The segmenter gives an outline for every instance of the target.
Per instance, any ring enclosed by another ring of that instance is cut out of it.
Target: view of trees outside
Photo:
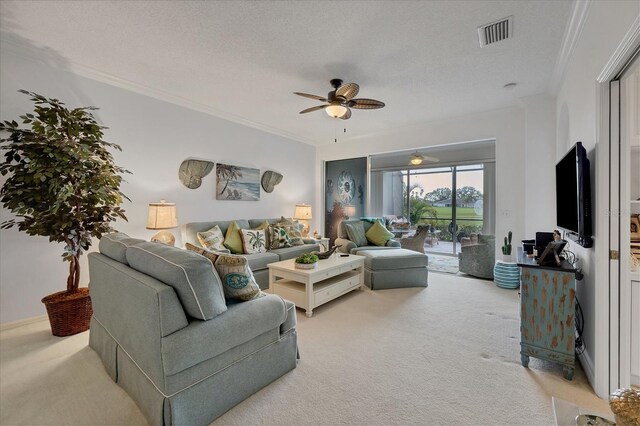
[[[408,218],[413,225],[430,225],[436,230],[440,230],[438,238],[445,241],[452,241],[452,235],[448,229],[452,219],[452,168],[448,167],[441,170],[430,169],[430,173],[416,174],[421,171],[412,171],[410,178],[409,196],[410,200],[408,213],[406,203],[403,207],[403,216]],[[456,222],[458,226],[458,240],[462,237],[475,233],[481,232],[483,228],[482,192],[483,186],[483,172],[481,166],[458,166],[457,171],[456,182],[458,187],[456,191]],[[403,177],[405,201],[407,194],[407,176],[404,172]]]

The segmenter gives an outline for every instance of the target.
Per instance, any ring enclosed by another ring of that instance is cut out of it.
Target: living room
[[[145,229],[149,205],[163,199],[176,204],[179,225],[216,220],[292,217],[297,203],[312,205],[311,230],[324,234],[324,162],[495,139],[495,235],[500,239],[512,230],[514,247],[537,232],[556,229],[554,164],[579,140],[591,157],[594,212],[609,212],[609,142],[602,137],[601,75],[614,77],[638,45],[640,5],[636,1],[498,2],[113,2],[0,2],[0,119],[13,120],[34,108],[20,88],[61,100],[70,107],[95,106],[98,122],[106,126],[105,139],[122,146],[122,152],[113,152],[115,163],[129,171],[119,189],[132,200],[122,203],[129,221],[117,221],[115,229],[147,241],[157,232]],[[299,366],[226,413],[220,423],[265,424],[553,423],[552,396],[609,415],[607,397],[615,389],[611,364],[608,242],[599,232],[610,227],[608,215],[595,214],[593,249],[571,244],[585,276],[576,289],[584,314],[584,345],[573,382],[562,379],[562,369],[547,362],[532,363],[528,370],[519,365],[518,292],[496,288],[492,281],[430,273],[428,288],[353,292],[324,305],[309,319],[298,309]],[[63,289],[69,265],[61,260],[62,246],[12,229],[2,229],[0,241],[1,424],[133,424],[147,421],[132,399],[109,378],[95,352],[87,346],[89,331],[69,338],[51,337],[41,298]],[[283,179],[271,192],[261,191],[259,201],[217,201],[215,172],[207,175],[197,189],[186,188],[177,177],[180,164],[190,158],[281,173]],[[354,110],[350,120],[333,119],[322,111],[297,114],[317,104],[292,92],[326,95],[333,77],[361,84],[359,97],[379,99],[387,104],[380,110]],[[513,39],[480,48],[477,27],[513,15]],[[82,256],[80,286],[89,284],[87,257]],[[8,209],[1,209],[2,221],[12,218]],[[401,324],[417,324],[416,330],[403,330]],[[178,248],[185,242],[174,228]],[[474,323],[482,325],[482,333],[473,333]],[[455,363],[447,359],[462,353]]]

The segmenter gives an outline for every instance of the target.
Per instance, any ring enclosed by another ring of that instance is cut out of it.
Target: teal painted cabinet
[[[535,260],[524,257],[519,253],[518,264],[521,270],[521,295],[520,299],[521,315],[521,362],[524,367],[528,367],[529,357],[534,357],[560,363],[563,367],[563,376],[569,380],[573,379],[575,360],[575,269],[566,260],[561,267],[543,267],[536,264]]]

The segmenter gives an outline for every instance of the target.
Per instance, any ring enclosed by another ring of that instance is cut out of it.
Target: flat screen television
[[[577,142],[561,160],[556,164],[556,208],[557,226],[568,231],[568,235],[580,245],[587,247],[592,247],[592,220],[590,174],[590,164],[586,151],[581,142]]]

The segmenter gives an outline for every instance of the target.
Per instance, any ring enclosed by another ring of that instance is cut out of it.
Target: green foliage
[[[508,236],[504,237],[504,244],[501,248],[503,255],[511,255],[512,251],[512,231],[508,231]]]
[[[318,262],[319,259],[317,255],[312,253],[305,253],[307,254],[303,254],[295,259],[295,263],[306,264],[312,264]]]
[[[103,127],[98,124],[90,111],[98,109],[94,107],[69,109],[57,99],[49,99],[32,92],[19,91],[30,96],[35,105],[34,112],[19,116],[23,124],[30,126],[22,129],[15,120],[0,122],[0,150],[4,151],[4,160],[0,166],[0,175],[8,176],[0,191],[0,201],[4,207],[12,212],[17,218],[2,222],[1,227],[5,229],[15,226],[26,234],[48,237],[50,242],[65,243],[63,259],[71,262],[67,288],[70,292],[77,290],[79,277],[79,256],[91,246],[91,239],[112,231],[111,223],[119,218],[126,220],[126,216],[120,206],[126,196],[119,191],[123,173],[130,173],[115,165],[109,148],[121,150],[120,146],[103,140]]]
[[[452,196],[452,192],[450,188],[442,187],[444,188],[438,188],[433,191],[428,193],[424,196],[427,201],[435,202],[451,198]]]

